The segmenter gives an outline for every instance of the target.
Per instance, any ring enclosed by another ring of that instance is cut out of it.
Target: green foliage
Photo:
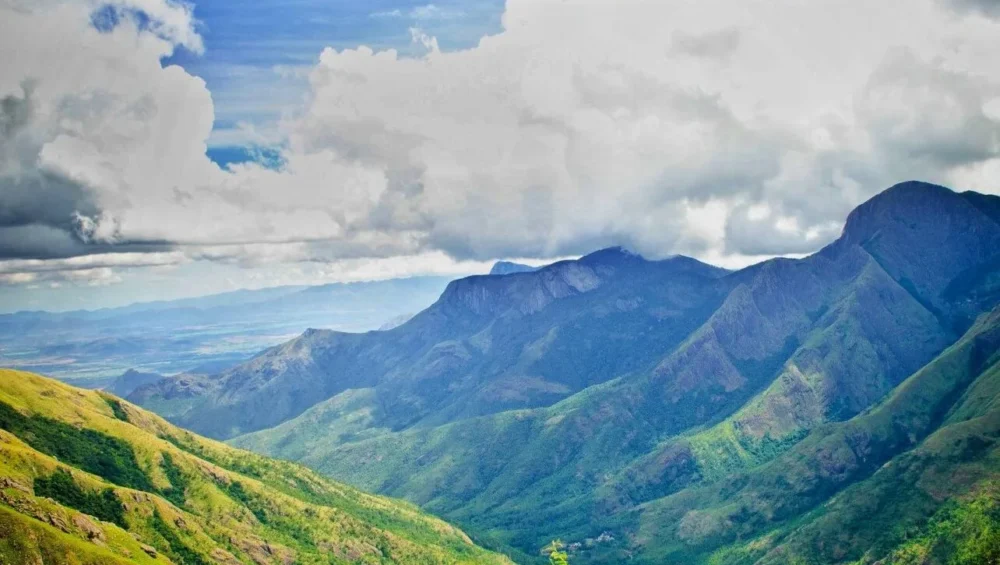
[[[153,528],[166,542],[169,548],[169,553],[173,559],[182,565],[211,565],[199,553],[191,548],[182,541],[174,530],[163,519],[159,512],[154,512],[152,519],[152,524]]]
[[[232,481],[227,487],[227,492],[233,499],[249,509],[258,520],[263,524],[267,524],[269,520],[268,514],[263,504],[255,497],[248,493],[240,482],[236,481]]]
[[[117,399],[105,396],[104,398],[105,400],[111,408],[114,415],[117,419],[128,423],[128,416],[126,412],[121,404]]]
[[[980,493],[970,499],[949,502],[940,509],[920,532],[892,552],[885,562],[896,565],[919,565],[928,561],[950,565],[989,565],[1000,563],[1000,498],[994,487],[993,492]]]
[[[32,447],[63,462],[99,476],[118,485],[149,491],[153,489],[148,477],[143,473],[129,444],[122,440],[88,428],[81,429],[47,417],[37,415],[25,416],[6,403],[0,402],[0,428],[15,434]]]
[[[138,561],[118,556],[107,550],[89,541],[85,541],[21,514],[4,505],[0,505],[0,562],[5,565],[36,564],[58,564],[71,563],[75,565],[135,565]]]
[[[51,498],[55,501],[105,521],[114,523],[123,528],[129,527],[125,519],[124,507],[112,488],[108,488],[96,493],[88,492],[79,487],[69,472],[60,468],[48,477],[37,477],[34,481],[34,491],[36,496]]]
[[[549,562],[550,565],[568,565],[568,554],[562,550],[564,544],[559,540],[554,540],[545,548],[544,552],[548,554]]]
[[[168,453],[163,452],[161,466],[172,486],[161,491],[164,497],[179,507],[183,507],[185,503],[185,492],[189,484],[188,479],[181,470],[175,463],[172,456]]]

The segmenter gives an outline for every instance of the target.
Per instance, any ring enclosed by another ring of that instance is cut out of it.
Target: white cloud
[[[442,20],[451,20],[461,18],[465,16],[464,12],[460,10],[448,8],[443,8],[432,3],[424,5],[417,6],[407,11],[397,9],[373,12],[369,17],[378,18],[404,18],[419,21]]]
[[[428,49],[419,59],[367,48],[323,51],[309,75],[309,99],[280,126],[284,166],[275,171],[252,163],[221,170],[204,156],[216,109],[204,83],[178,67],[161,68],[160,59],[179,45],[201,49],[190,11],[168,0],[120,0],[116,7],[145,10],[157,23],[147,30],[125,20],[109,34],[88,25],[95,2],[0,2],[0,51],[18,54],[0,61],[0,98],[6,97],[0,181],[14,188],[1,195],[0,229],[18,237],[7,256],[43,256],[25,234],[28,225],[63,256],[130,245],[192,258],[252,265],[309,262],[378,273],[411,257],[437,256],[484,262],[505,256],[550,257],[579,254],[604,245],[625,244],[653,257],[686,252],[732,265],[774,253],[806,253],[835,236],[848,210],[876,191],[911,176],[985,190],[997,185],[998,126],[995,109],[1000,73],[992,58],[1000,51],[1000,29],[994,20],[955,13],[943,1],[755,1],[653,2],[598,3],[581,0],[508,0],[501,32],[468,49],[442,53],[434,38],[415,28],[412,39]],[[401,18],[441,17],[442,9],[428,5]],[[40,185],[58,206],[33,206]]]
[[[122,282],[121,271],[138,268],[144,269],[174,267],[190,261],[182,252],[167,252],[165,253],[113,253],[44,260],[30,259],[0,260],[0,285],[23,285],[44,282],[48,282],[52,288],[58,288],[62,282],[101,286]]]

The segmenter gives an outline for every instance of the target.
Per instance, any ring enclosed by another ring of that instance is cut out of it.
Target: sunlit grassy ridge
[[[0,369],[0,563],[177,563],[199,565],[203,563],[417,563],[421,564],[510,563],[507,559],[478,548],[458,529],[426,515],[409,504],[374,496],[331,482],[295,464],[272,460],[190,434],[139,408],[99,392],[79,390],[33,374]]]

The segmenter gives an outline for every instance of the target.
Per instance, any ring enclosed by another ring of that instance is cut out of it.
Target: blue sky
[[[206,81],[215,105],[216,121],[208,155],[221,164],[269,156],[247,150],[240,141],[246,137],[239,132],[239,124],[249,124],[263,133],[286,111],[299,105],[306,87],[306,75],[324,48],[346,49],[365,45],[377,50],[393,48],[403,54],[418,54],[422,51],[413,44],[410,28],[415,27],[436,38],[442,51],[473,47],[483,35],[499,32],[503,0],[434,1],[276,0],[235,1],[231,0],[200,0],[193,5],[206,52],[197,54],[181,48],[163,64],[177,64]]]

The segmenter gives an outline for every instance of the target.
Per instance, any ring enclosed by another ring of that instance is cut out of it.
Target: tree
[[[560,540],[553,540],[543,551],[548,553],[550,565],[568,565],[568,554],[560,550],[565,546]]]

